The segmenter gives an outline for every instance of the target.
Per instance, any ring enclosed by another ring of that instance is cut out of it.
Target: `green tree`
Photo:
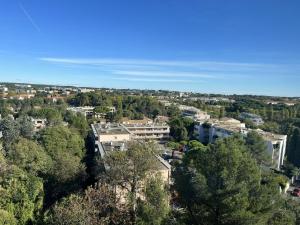
[[[20,133],[23,137],[28,138],[29,138],[29,139],[33,137],[34,133],[34,127],[33,123],[30,118],[26,115],[23,116],[18,118],[17,121],[19,124],[20,129]]]
[[[182,118],[178,117],[173,119],[172,119],[169,124],[170,126],[170,135],[177,141],[187,140],[188,138],[188,132],[186,128]]]
[[[62,114],[64,110],[65,107],[63,106],[59,107],[55,107],[51,106],[53,107],[44,107],[40,109],[35,110],[35,109],[30,111],[29,115],[36,118],[46,118],[47,120],[48,125],[52,126],[61,125],[63,121]]]
[[[180,111],[178,107],[175,105],[173,104],[167,108],[167,115],[172,118],[175,118],[180,116]]]
[[[271,156],[267,151],[267,146],[266,142],[257,132],[253,131],[252,131],[248,133],[246,139],[245,138],[247,148],[252,157],[257,161],[258,165],[270,165],[271,161]]]
[[[169,210],[168,193],[164,187],[165,185],[159,176],[155,176],[150,178],[149,178],[145,186],[145,199],[138,201],[137,218],[137,224],[142,225],[158,225],[162,224],[162,221],[168,216]]]
[[[254,129],[258,127],[253,123],[253,121],[247,118],[248,119],[244,119],[243,121],[245,124],[247,128],[249,128]]]
[[[105,114],[111,111],[110,110],[108,107],[104,106],[97,106],[96,108],[95,106],[94,112],[98,113],[102,113]]]
[[[273,121],[274,117],[274,113],[272,104],[270,104],[268,108],[267,115],[269,121]]]
[[[123,109],[122,98],[121,96],[117,96],[116,102],[115,107],[116,105],[116,111],[115,116],[114,118],[116,122],[120,121],[122,119],[123,115]]]
[[[201,150],[201,151],[206,149],[206,146],[201,143],[201,142],[194,140],[190,141],[189,140],[187,147],[188,145],[188,147],[190,151],[195,150]]]
[[[194,127],[195,123],[193,119],[187,117],[183,117],[182,119],[183,125],[186,129],[188,133],[188,136],[191,137],[193,135],[194,131]]]
[[[151,118],[154,120],[159,114],[160,116],[160,112],[159,108],[154,108],[151,113]]]
[[[263,107],[260,111],[260,115],[264,118],[268,117],[267,116],[267,112],[266,107]]]
[[[63,126],[53,126],[55,127],[50,127],[42,131],[41,136],[41,141],[44,146],[46,150],[52,158],[55,158],[60,152],[64,152],[82,158],[84,155],[84,140],[75,132]]]
[[[89,95],[83,94],[85,93],[80,93],[77,97],[77,102],[76,102],[78,106],[89,106],[90,104],[90,100],[88,96]]]
[[[225,112],[226,112],[223,106],[222,108],[221,106],[219,114],[219,119],[223,118],[224,116],[225,118]]]
[[[295,216],[291,211],[285,210],[277,210],[268,221],[267,224],[268,225],[297,225],[295,224],[296,220]]]
[[[84,198],[78,195],[76,195],[72,194],[61,201],[55,205],[51,211],[46,214],[45,219],[45,224],[52,225],[84,225],[93,224],[94,220],[91,216],[89,212],[89,210],[93,210],[87,206],[84,201]]]
[[[152,144],[140,142],[130,142],[127,151],[114,151],[107,155],[104,159],[104,163],[107,169],[105,174],[106,178],[110,184],[117,187],[125,190],[128,194],[128,203],[130,207],[131,221],[132,225],[136,223],[137,213],[137,204],[138,194],[143,192],[144,182],[151,172],[153,173],[157,167],[158,162],[155,156],[157,151],[154,145]]]
[[[0,224],[3,225],[17,225],[17,221],[14,216],[10,213],[4,210],[0,209]]]
[[[294,166],[299,167],[300,167],[300,128],[294,128],[293,132],[289,140],[288,146],[287,149],[287,158]]]
[[[209,146],[206,151],[198,151],[198,156],[190,160],[185,160],[183,165],[176,168],[174,175],[175,179],[174,187],[178,194],[177,200],[186,211],[188,215],[185,220],[187,224],[223,225],[242,224],[240,225],[251,224],[263,224],[270,213],[276,205],[279,200],[278,184],[266,177],[262,183],[263,178],[261,177],[259,168],[247,151],[243,142],[240,138],[234,137],[219,140],[214,144]]]
[[[122,203],[117,199],[113,190],[111,187],[102,184],[96,188],[89,187],[83,194],[72,194],[58,202],[50,210],[45,213],[44,223],[48,225],[88,225],[92,224],[103,225],[115,225],[128,224],[128,212],[127,208],[124,208]]]
[[[183,159],[184,162],[187,162],[191,165],[195,163],[199,163],[199,161],[202,161],[199,158],[202,154],[198,152],[202,152],[207,150],[207,146],[204,145],[198,141],[194,140],[193,141],[189,141],[187,145],[188,149],[188,151]]]
[[[77,129],[77,131],[83,136],[81,137],[86,137],[89,129],[89,126],[87,121],[84,115],[80,114],[81,113],[76,114],[70,111],[67,111],[64,117],[66,122],[68,122],[71,127]]]
[[[53,126],[60,125],[62,122],[63,121],[61,111],[60,113],[57,109],[53,108],[46,108],[48,109],[44,109],[44,113],[46,117],[48,125]]]
[[[291,199],[289,198],[287,199],[286,199],[284,203],[282,208],[283,212],[286,212],[286,215],[291,216],[291,218],[295,218],[296,219],[296,223],[294,224],[299,225],[300,223],[300,203],[297,201],[291,201]]]
[[[82,137],[75,131],[70,130],[66,127],[58,126],[50,127],[42,131],[41,136],[41,142],[44,148],[47,153],[51,158],[53,162],[52,166],[50,169],[46,178],[46,183],[45,187],[47,195],[46,196],[46,204],[52,204],[56,200],[63,196],[64,196],[71,192],[80,188],[83,184],[86,178],[85,166],[83,162],[84,152],[84,141]]]
[[[167,147],[171,148],[172,150],[176,150],[180,148],[181,144],[176,142],[170,141],[167,143]]]
[[[0,113],[2,117],[3,118],[5,118],[9,113],[10,115],[10,111],[8,109],[8,105],[6,100],[2,99],[0,99]]]
[[[2,168],[5,167],[5,169],[0,170],[0,208],[8,213],[2,212],[5,216],[3,219],[9,220],[13,222],[15,217],[19,224],[24,225],[34,221],[39,214],[42,208],[43,202],[43,184],[41,179],[31,175],[23,171],[15,166],[10,166],[5,163],[2,159],[0,163]]]
[[[275,133],[279,133],[279,124],[276,122],[270,122],[269,121],[265,122],[263,125],[259,126],[262,127],[260,128],[266,131]]]
[[[16,165],[21,168],[25,170],[31,174],[36,174],[41,173],[45,174],[50,169],[52,165],[52,161],[50,157],[45,151],[42,147],[35,142],[24,138],[22,138],[13,144],[11,149],[8,154],[9,159]]]
[[[10,145],[11,144],[18,139],[20,134],[20,129],[19,124],[18,122],[10,118],[4,118],[4,119],[0,121],[0,131],[2,131],[5,149],[7,152]]]

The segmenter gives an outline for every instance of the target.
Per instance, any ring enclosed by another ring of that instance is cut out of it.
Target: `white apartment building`
[[[120,141],[122,142],[131,140],[131,133],[122,125],[115,123],[111,123],[103,124],[97,123],[91,125],[92,130],[96,141],[103,142],[116,142]]]
[[[94,136],[95,142],[95,151],[101,150],[101,146],[100,143],[106,143],[127,142],[131,140],[152,140],[160,142],[164,142],[169,138],[170,128],[167,124],[152,124],[148,125],[126,124],[108,123],[104,124],[97,123],[91,125]]]
[[[199,140],[203,143],[212,143],[218,138],[225,138],[230,136],[234,133],[244,133],[245,128],[245,124],[240,122],[241,121],[231,118],[223,118],[219,120],[217,119],[212,119],[201,122],[201,121],[197,123],[194,128],[195,131],[198,135]]]
[[[156,123],[152,123],[154,124],[125,124],[124,127],[132,134],[132,138],[140,140],[140,139],[145,140],[156,140],[162,142],[163,142],[169,139],[170,129],[170,128],[167,124],[161,123],[163,124]]]
[[[272,167],[273,167],[279,170],[284,161],[284,157],[286,153],[287,137],[287,135],[273,134],[273,133],[262,131],[264,130],[256,129],[258,130],[254,130],[258,133],[263,137],[266,142],[267,146],[267,150],[268,152],[272,157]]]
[[[90,106],[85,106],[81,107],[69,107],[66,109],[75,113],[80,113],[86,117],[93,116],[94,114],[94,108],[96,107]]]
[[[178,107],[181,111],[183,116],[189,117],[196,121],[201,121],[208,120],[210,119],[210,115],[203,111],[197,108],[192,106],[180,105]]]
[[[223,118],[220,120],[209,120],[205,122],[199,122],[195,127],[195,132],[198,133],[198,137],[199,141],[206,144],[215,142],[216,139],[221,138],[225,138],[230,136],[236,133],[243,134],[241,135],[246,136],[248,132],[253,130],[245,128],[245,124],[237,120],[230,118]],[[266,142],[267,148],[267,152],[271,155],[272,159],[272,167],[279,170],[283,163],[284,157],[286,153],[287,135],[280,135],[267,132],[257,129],[256,132],[261,135]]]

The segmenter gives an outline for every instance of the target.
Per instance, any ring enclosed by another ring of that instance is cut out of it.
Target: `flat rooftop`
[[[233,132],[241,132],[242,128],[243,129],[241,126],[236,126],[231,124],[218,124],[214,126],[214,127],[227,130]]]
[[[287,137],[287,135],[277,134],[273,134],[275,133],[267,132],[259,129],[255,129],[257,130],[253,130],[255,131],[259,134],[266,140],[276,141],[280,141],[286,139]]]
[[[213,125],[215,127],[217,127],[227,129],[234,131],[237,131],[245,128],[245,124],[240,122],[241,121],[231,118],[227,118],[225,117],[220,119],[211,119],[207,120],[207,123]]]
[[[98,135],[103,135],[120,134],[130,134],[130,133],[125,127],[121,125],[116,123],[111,123],[103,124],[95,123],[97,124],[93,124],[93,126]]]

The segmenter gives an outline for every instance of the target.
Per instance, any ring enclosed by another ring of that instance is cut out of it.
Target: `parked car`
[[[292,194],[293,196],[300,197],[300,189],[296,188],[292,191],[291,195]]]

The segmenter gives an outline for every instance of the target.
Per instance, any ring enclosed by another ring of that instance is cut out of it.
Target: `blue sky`
[[[163,89],[201,92],[205,93],[246,94],[258,94],[282,96],[300,96],[300,21],[299,17],[300,1],[296,0],[133,0],[21,0],[0,0],[0,81],[40,83],[85,86],[124,88]]]

